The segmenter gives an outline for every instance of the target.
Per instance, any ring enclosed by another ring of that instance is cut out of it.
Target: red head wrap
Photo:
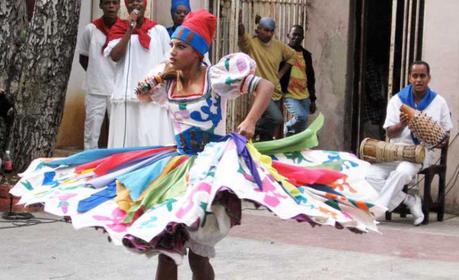
[[[171,37],[173,39],[178,39],[183,41],[189,44],[197,50],[200,54],[204,55],[208,50],[213,38],[216,28],[216,17],[204,9],[202,9],[195,12],[190,12],[185,18],[183,22],[174,32]]]
[[[207,43],[209,45],[211,44],[214,34],[216,30],[216,17],[204,9],[202,9],[195,12],[190,12],[185,18],[181,26],[186,27],[194,32],[199,34]]]

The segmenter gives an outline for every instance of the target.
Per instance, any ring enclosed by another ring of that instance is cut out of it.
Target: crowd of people
[[[100,8],[104,15],[87,25],[79,41],[78,48],[80,63],[86,72],[86,85],[84,149],[98,148],[101,126],[107,113],[109,121],[108,148],[121,147],[174,144],[173,135],[166,111],[158,106],[139,102],[133,91],[137,82],[143,78],[154,66],[167,59],[170,48],[170,37],[183,22],[186,15],[192,10],[188,0],[171,1],[171,17],[174,25],[166,28],[144,17],[147,1],[126,1],[126,6],[129,16],[126,21],[119,19],[120,1],[100,1]],[[265,17],[260,19],[254,36],[245,35],[243,24],[239,26],[239,43],[240,49],[254,59],[257,64],[256,74],[274,83],[275,89],[272,100],[256,126],[256,139],[261,141],[272,140],[280,137],[276,131],[282,130],[280,134],[293,135],[306,129],[308,121],[308,114],[316,112],[315,79],[311,53],[302,47],[304,36],[304,29],[299,25],[292,26],[288,45],[273,37],[276,24],[272,18]],[[284,116],[282,110],[282,100],[291,116],[290,120],[284,124]],[[157,125],[153,126],[145,118],[146,114],[157,120]],[[210,65],[207,52],[204,61]]]
[[[71,218],[76,227],[92,226],[103,227],[114,242],[143,253],[159,253],[156,279],[177,279],[177,266],[187,254],[194,279],[214,279],[214,272],[208,258],[215,255],[215,244],[226,236],[230,228],[241,222],[241,200],[246,199],[265,207],[281,218],[350,229],[357,232],[376,231],[376,220],[386,209],[391,210],[403,202],[411,209],[416,226],[423,221],[420,198],[404,193],[402,189],[424,165],[401,161],[371,165],[346,152],[311,150],[292,150],[293,145],[280,145],[278,141],[279,129],[288,137],[302,132],[307,128],[309,115],[317,111],[314,72],[311,53],[303,47],[305,31],[301,25],[293,25],[288,32],[288,45],[273,37],[277,24],[271,17],[260,17],[254,35],[246,32],[244,25],[239,23],[238,41],[241,52],[226,55],[212,66],[205,62],[216,28],[216,17],[205,10],[192,11],[189,1],[171,0],[172,27],[166,28],[145,17],[147,0],[124,0],[129,14],[126,20],[119,19],[120,0],[99,0],[103,16],[89,24],[85,29],[79,43],[80,63],[87,72],[87,86],[84,152],[62,159],[36,159],[11,191],[24,201],[45,203],[46,211]],[[388,137],[394,142],[417,145],[417,140],[410,132],[405,115],[398,110],[403,103],[425,112],[450,132],[452,125],[446,101],[429,88],[430,68],[426,62],[418,61],[410,66],[410,84],[390,100],[384,125]],[[245,94],[255,95],[251,107],[234,134],[226,131],[226,102]],[[108,149],[97,149],[100,127],[107,111],[110,120]],[[291,117],[285,124],[281,99]],[[259,146],[248,139],[261,141]]]

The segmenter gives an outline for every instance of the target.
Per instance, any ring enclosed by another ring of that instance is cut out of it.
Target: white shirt
[[[170,38],[165,28],[161,25],[157,25],[148,31],[151,38],[149,49],[145,49],[141,45],[137,34],[132,34],[126,50],[126,55],[116,62],[115,81],[115,87],[112,96],[112,101],[114,102],[128,100],[134,102],[139,102],[135,94],[135,89],[139,81],[144,79],[149,72],[153,68],[163,61],[167,59],[170,49]],[[121,38],[110,41],[103,54],[108,57],[113,48],[118,44]]]
[[[432,118],[432,119],[440,124],[446,131],[450,131],[453,127],[450,112],[447,104],[444,98],[437,94],[436,96],[425,110],[422,111]],[[386,118],[384,123],[383,128],[386,129],[391,126],[395,125],[400,122],[400,108],[402,104],[403,104],[398,95],[394,95],[390,100],[387,107]],[[392,143],[414,144],[411,136],[411,132],[409,128],[405,127],[401,133],[399,137],[391,138],[390,141]],[[431,164],[434,156],[433,152],[429,152],[426,157],[426,159],[424,162],[424,166],[427,166]]]
[[[80,55],[88,56],[88,66],[86,72],[86,84],[84,87],[87,92],[91,94],[110,96],[112,93],[114,87],[115,77],[115,63],[104,56],[102,50],[103,45],[105,44],[106,38],[105,34],[97,28],[94,24],[90,23],[85,28],[78,44],[78,51]]]

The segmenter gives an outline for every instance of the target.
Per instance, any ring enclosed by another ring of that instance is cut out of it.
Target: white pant
[[[379,197],[376,201],[376,204],[387,207],[389,211],[393,211],[397,206],[401,204],[406,197],[406,193],[403,190],[404,185],[410,183],[414,177],[419,171],[423,165],[404,161],[397,161],[395,162],[387,162],[372,164],[368,171],[366,179],[379,193]]]
[[[98,142],[101,128],[106,112],[108,112],[110,118],[110,96],[92,94],[88,93],[85,99],[85,106],[86,114],[85,118],[84,137],[84,150],[98,148]]]
[[[172,123],[168,115],[167,110],[157,104],[151,103],[144,103],[133,101],[121,102],[112,100],[108,144],[108,148],[147,146],[170,145],[175,145],[174,134],[172,128]]]

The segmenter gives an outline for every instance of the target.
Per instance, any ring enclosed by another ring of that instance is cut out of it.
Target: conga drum
[[[432,148],[436,146],[442,142],[449,134],[435,121],[429,116],[422,112],[416,110],[404,104],[403,104],[400,109],[403,112],[408,115],[409,123],[408,121],[408,126],[411,131],[417,139],[427,147]]]
[[[425,156],[425,147],[422,145],[412,145],[396,144],[369,138],[365,138],[361,143],[359,153],[360,158],[366,161],[373,162],[379,162],[402,161],[407,161],[415,163],[423,163]]]

